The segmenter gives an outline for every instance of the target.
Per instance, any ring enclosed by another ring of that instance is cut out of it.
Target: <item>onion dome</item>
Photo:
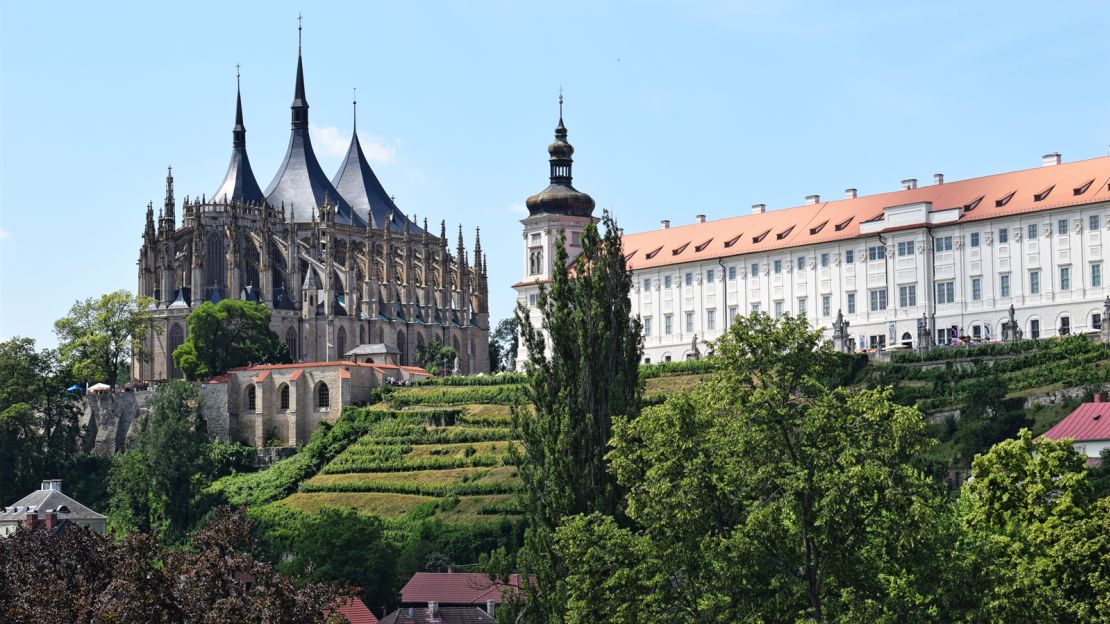
[[[422,231],[418,226],[410,221],[396,205],[382,185],[366,159],[357,134],[357,117],[356,115],[350,146],[340,169],[334,177],[332,183],[342,198],[350,204],[357,215],[365,215],[371,226],[380,230],[386,222],[392,231],[399,232],[409,231],[418,233]]]
[[[545,214],[558,214],[591,218],[595,203],[592,197],[575,189],[572,185],[573,146],[567,141],[567,130],[562,119],[562,96],[560,96],[560,115],[558,124],[555,130],[555,141],[548,147],[550,168],[550,185],[539,193],[528,198],[526,202],[530,215]]]
[[[308,105],[305,93],[302,59],[299,49],[294,100],[291,106],[292,114],[292,129],[287,153],[278,171],[265,192],[267,202],[272,206],[292,206],[292,221],[297,222],[310,222],[318,207],[328,203],[335,206],[335,222],[365,227],[365,222],[335,188],[324,172],[318,161],[311,144],[308,125]]]
[[[251,168],[246,149],[245,129],[239,85],[239,76],[237,71],[236,121],[233,130],[233,150],[230,162],[224,179],[220,186],[212,196],[214,202],[263,203],[264,197]]]

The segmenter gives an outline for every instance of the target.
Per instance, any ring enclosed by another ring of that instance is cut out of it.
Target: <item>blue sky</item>
[[[490,262],[491,315],[495,321],[512,313],[513,283],[520,278],[520,223],[525,198],[547,185],[546,147],[552,138],[560,85],[566,96],[566,121],[575,150],[575,183],[632,232],[656,227],[663,217],[682,225],[701,212],[714,219],[746,212],[756,202],[773,209],[801,204],[808,193],[835,197],[851,186],[866,194],[897,189],[900,179],[943,173],[951,180],[1037,166],[1042,154],[1059,150],[1067,161],[1105,155],[1110,141],[1110,90],[1105,2],[811,2],[495,2],[221,3],[62,4],[23,2],[6,6],[0,49],[0,339],[22,334],[53,346],[52,324],[77,299],[136,285],[135,265],[147,201],[161,205],[166,165],[173,164],[178,197],[214,192],[230,157],[236,63],[241,63],[248,149],[260,185],[268,185],[286,149],[296,56],[296,14],[303,11],[306,83],[317,154],[329,173],[337,168],[351,132],[351,88],[358,87],[359,131],[380,179],[405,212],[466,227],[468,248],[479,225]]]

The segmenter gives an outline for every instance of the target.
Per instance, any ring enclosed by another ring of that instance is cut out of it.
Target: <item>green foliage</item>
[[[414,386],[480,386],[513,385],[523,383],[528,379],[523,373],[502,372],[490,375],[459,375],[443,377],[435,377],[415,380],[410,384]]]
[[[287,347],[270,328],[271,310],[260,304],[246,300],[226,299],[218,303],[204,302],[192,311],[187,318],[188,331],[186,341],[173,352],[174,362],[190,380],[198,380],[225,373],[229,369],[254,363],[281,363],[291,361]]]
[[[490,368],[492,373],[511,370],[518,349],[519,341],[518,322],[515,316],[501,320],[490,334],[489,339],[489,356]]]
[[[961,553],[976,562],[977,609],[979,617],[996,621],[1039,621],[1072,622],[1105,621],[1110,617],[1110,520],[1110,498],[1096,499],[1082,459],[1067,441],[1033,440],[1032,434],[1024,429],[1016,439],[1004,441],[974,461],[973,476],[961,493],[961,513],[966,532],[960,544]]]
[[[75,302],[67,315],[55,322],[55,332],[58,337],[61,356],[76,378],[89,383],[104,382],[116,386],[122,365],[134,359],[141,360],[147,357],[140,346],[150,327],[149,298],[135,296],[124,289],[98,297]]]
[[[641,393],[639,366],[642,354],[641,324],[627,296],[633,281],[621,248],[619,227],[607,211],[603,216],[604,237],[593,222],[587,224],[581,236],[581,254],[569,262],[563,233],[557,241],[550,286],[541,286],[536,302],[542,318],[542,330],[532,327],[530,309],[518,304],[516,316],[529,357],[525,367],[529,382],[522,388],[534,410],[515,409],[513,421],[524,449],[517,461],[524,486],[521,491],[521,506],[530,524],[521,560],[523,571],[537,576],[537,586],[528,594],[532,606],[526,613],[529,621],[560,622],[564,610],[565,590],[561,585],[567,563],[554,548],[554,530],[564,519],[575,514],[597,512],[614,515],[621,511],[623,489],[610,472],[606,455],[614,421],[634,417],[639,412]]]
[[[380,518],[364,516],[350,510],[324,508],[316,515],[305,519],[300,525],[297,534],[291,541],[288,563],[282,564],[280,568],[302,578],[317,582],[328,582],[354,585],[361,588],[361,597],[368,606],[395,602],[394,588],[397,582],[394,569],[395,547],[385,537],[383,524]]]
[[[301,492],[375,492],[418,495],[434,497],[509,494],[516,492],[519,488],[518,484],[510,482],[463,482],[452,484],[444,484],[428,483],[414,480],[402,482],[366,482],[352,481],[319,483],[310,481],[302,484],[300,488]]]
[[[324,465],[369,430],[371,426],[382,418],[382,411],[364,408],[346,407],[334,426],[323,422],[312,435],[308,443],[293,456],[278,462],[269,469],[253,473],[239,474],[221,478],[210,486],[209,492],[235,505],[258,505],[275,501],[295,491],[299,483],[316,473]]]
[[[663,376],[684,375],[715,372],[717,365],[716,361],[708,358],[696,360],[661,362],[640,365],[639,373],[640,379],[645,380]]]
[[[437,338],[419,349],[417,356],[417,365],[423,368],[433,375],[446,374],[451,371],[458,356],[457,352],[454,348],[444,345]]]
[[[201,492],[206,480],[203,475],[208,454],[207,439],[199,413],[201,398],[198,390],[188,382],[176,381],[161,385],[148,402],[149,416],[142,422],[135,449],[115,456],[110,475],[110,516],[113,529],[120,532],[139,531],[156,534],[171,541],[178,539],[194,526],[206,507],[201,501]]]
[[[417,405],[430,406],[475,404],[473,403],[510,405],[522,400],[518,385],[475,385],[466,387],[399,388],[387,394],[385,398],[394,409]]]
[[[827,620],[922,620],[938,599],[925,580],[906,572],[934,522],[934,507],[942,506],[927,480],[911,466],[913,458],[929,446],[920,412],[891,403],[889,391],[830,389],[823,381],[835,357],[801,318],[786,317],[780,321],[756,314],[738,318],[714,349],[718,372],[709,381],[639,415],[618,420],[609,458],[619,482],[628,489],[627,514],[634,526],[624,528],[611,515],[574,518],[558,529],[558,546],[569,567],[564,589],[568,597],[567,621],[634,621],[637,610],[673,622],[707,622]]]

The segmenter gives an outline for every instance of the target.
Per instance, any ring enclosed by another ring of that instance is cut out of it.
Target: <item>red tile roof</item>
[[[1072,206],[1110,201],[1110,157],[1100,157],[1081,161],[924,186],[913,189],[825,202],[625,235],[622,242],[630,268],[640,269],[782,249],[861,237],[860,224],[882,216],[885,208],[924,202],[931,203],[933,212],[951,209],[960,209],[959,223]],[[925,227],[923,222],[910,227]]]
[[[487,600],[494,600],[497,605],[520,586],[520,575],[510,576],[508,585],[498,583],[485,573],[436,573],[416,572],[401,590],[401,601],[405,604],[426,603],[432,601],[438,602],[442,605],[485,605]]]
[[[378,624],[379,620],[374,615],[358,597],[353,597],[338,608],[338,612],[344,616],[349,624]],[[330,617],[330,613],[324,618]]]
[[[314,362],[306,362],[287,364],[267,364],[233,368],[228,372],[251,371],[266,371],[296,368],[329,367],[357,367],[377,369],[402,369],[417,374],[430,375],[426,370],[420,367],[408,366],[399,366],[377,363],[361,363],[342,360],[338,361]]]
[[[1102,440],[1110,440],[1110,402],[1092,402],[1082,404],[1055,426],[1045,433],[1044,437],[1054,440],[1069,438],[1079,442]]]

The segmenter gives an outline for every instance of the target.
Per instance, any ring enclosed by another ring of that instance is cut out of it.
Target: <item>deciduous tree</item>
[[[216,303],[206,302],[195,308],[187,317],[188,337],[173,353],[174,362],[190,380],[204,379],[210,376],[222,374],[232,368],[253,363],[281,363],[290,361],[288,349],[270,327],[271,313],[265,306],[251,301],[226,299]]]
[[[61,357],[70,367],[77,378],[90,383],[104,382],[113,386],[117,384],[121,365],[134,359],[144,359],[147,355],[140,345],[150,329],[149,298],[135,296],[124,289],[97,297],[75,302],[66,316],[55,322],[55,331],[58,337]]]

